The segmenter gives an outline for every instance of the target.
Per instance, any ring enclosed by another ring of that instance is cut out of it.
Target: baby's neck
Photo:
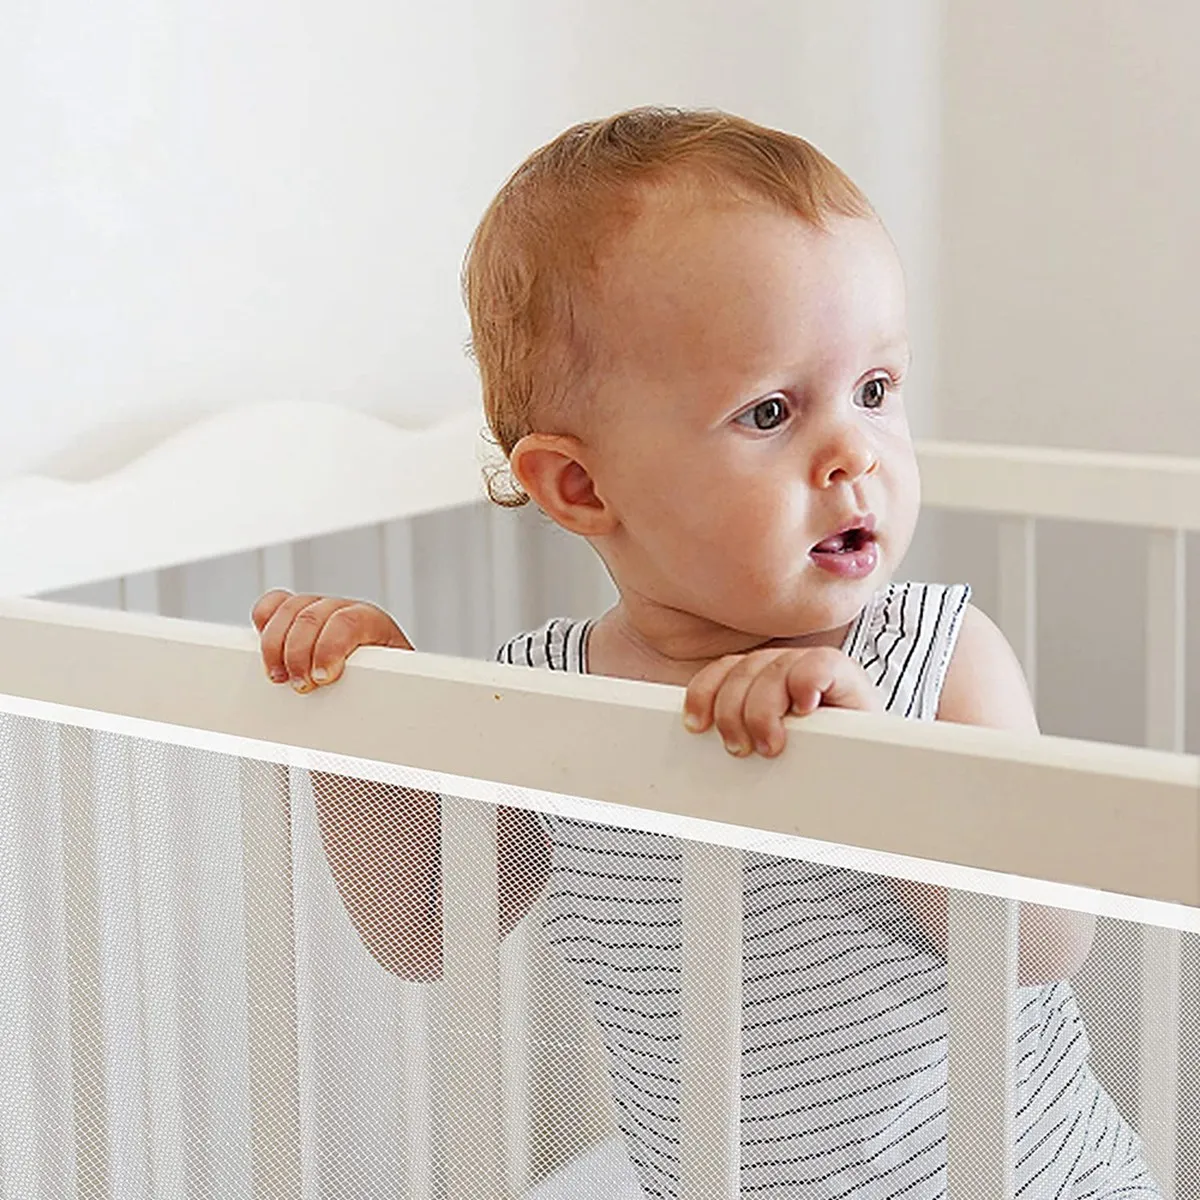
[[[658,612],[633,614],[622,601],[598,619],[590,632],[587,649],[588,673],[684,686],[705,665],[727,654],[744,653],[764,646],[842,646],[848,626],[790,639],[770,639],[719,626],[687,614]]]

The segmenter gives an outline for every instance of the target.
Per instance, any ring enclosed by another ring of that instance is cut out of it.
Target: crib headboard
[[[40,594],[465,505],[481,499],[482,416],[476,408],[460,411],[433,427],[409,430],[361,412],[319,403],[266,403],[211,415],[172,435],[114,471],[87,480],[24,474],[0,484],[0,595]]]

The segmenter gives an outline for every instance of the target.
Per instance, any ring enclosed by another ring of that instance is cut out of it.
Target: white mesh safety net
[[[933,892],[854,866],[852,855],[813,857],[798,839],[787,853],[686,841],[650,821],[635,829],[612,823],[612,811],[481,781],[449,791],[445,777],[374,763],[327,771],[9,713],[0,715],[0,1194],[7,1200],[152,1197],[638,1198],[727,1194],[930,1199],[946,1195],[947,983]],[[1014,1186],[1021,1197],[1200,1196],[1200,1123],[1195,1026],[1200,961],[1195,936],[1101,917],[1090,956],[1071,981],[1035,978],[1012,993]],[[499,899],[485,863],[443,894],[440,867],[445,826],[465,814],[496,811]],[[456,983],[442,978],[462,965],[442,942],[444,900],[469,936],[471,892],[496,927],[474,932],[499,954]],[[736,1123],[730,1147],[694,1139],[722,1127],[680,1099],[690,1086],[719,1088],[726,1069]],[[1067,957],[1089,923],[1052,922],[1043,925],[1044,945]],[[688,880],[724,880],[731,895],[687,896]],[[485,1103],[494,1075],[500,1105]],[[1022,957],[1036,943],[1022,927]]]

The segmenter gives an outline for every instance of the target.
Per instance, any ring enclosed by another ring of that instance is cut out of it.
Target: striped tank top
[[[752,1197],[801,1197],[805,1200],[935,1200],[946,1195],[947,984],[945,959],[929,944],[885,877],[749,852],[745,859],[741,1119],[741,1194]],[[618,1121],[641,1186],[647,1197],[679,1197],[681,858],[679,842],[670,836],[545,816],[554,851],[543,916],[550,941],[582,987],[606,1044]],[[1161,1200],[1141,1158],[1139,1141],[1089,1069],[1087,1036],[1069,982],[1018,989],[1016,1183],[1022,1200],[1078,1200],[1120,1196],[1125,1200]],[[863,666],[893,714],[932,720],[969,595],[968,587],[895,582],[876,594],[848,631],[843,650]],[[586,643],[592,623],[558,619],[506,643],[499,661],[586,673]]]

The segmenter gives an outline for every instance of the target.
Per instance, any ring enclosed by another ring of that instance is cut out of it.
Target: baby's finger
[[[746,655],[727,675],[714,701],[713,720],[729,752],[737,756],[747,755],[754,749],[751,736],[745,724],[745,699],[757,676],[780,656],[788,654],[786,650],[756,652]]]
[[[730,671],[741,662],[744,655],[728,655],[709,663],[698,671],[689,682],[684,699],[684,724],[691,732],[704,732],[712,722],[714,700]]]
[[[296,613],[321,597],[308,594],[295,595],[287,594],[285,599],[272,612],[261,629],[260,650],[267,673],[276,683],[287,680],[287,669],[284,659],[284,643]],[[266,596],[260,603],[265,607]]]
[[[319,636],[327,621],[339,610],[353,605],[353,601],[342,598],[314,598],[309,604],[295,612],[285,638],[283,653],[284,665],[293,686],[297,691],[308,691],[315,685],[311,674],[313,667],[313,652]]]
[[[364,645],[380,645],[404,649],[413,649],[411,643],[387,613],[372,604],[358,602],[348,604],[331,613],[318,633],[311,657],[311,678],[319,686],[334,682],[341,677],[346,661],[353,651]]]
[[[751,681],[743,699],[743,724],[756,752],[767,757],[773,757],[782,751],[786,743],[786,732],[782,719],[793,707],[793,698],[789,688],[789,678],[796,665],[790,654],[782,654],[765,665]]]
[[[879,694],[859,665],[839,651],[829,651],[799,660],[788,674],[788,689],[793,701],[792,711],[805,716],[819,705],[872,712],[881,711],[882,706]]]
[[[261,633],[270,619],[282,604],[293,594],[285,589],[273,589],[263,594],[256,602],[252,609],[251,619],[257,631]]]

